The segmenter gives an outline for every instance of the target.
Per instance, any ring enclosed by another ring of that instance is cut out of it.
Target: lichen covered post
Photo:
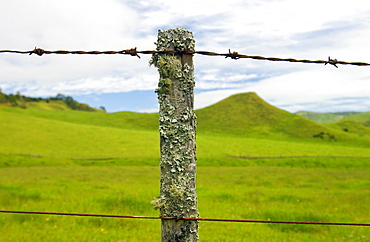
[[[153,201],[154,208],[159,209],[161,217],[175,217],[179,219],[175,220],[168,220],[162,219],[162,241],[198,241],[198,221],[186,220],[181,220],[180,218],[185,217],[194,218],[199,217],[197,205],[196,184],[196,117],[193,109],[194,97],[194,72],[192,55],[181,53],[173,54],[164,54],[158,53],[153,55],[150,63],[158,67],[160,78],[156,91],[160,105],[159,118],[160,148],[161,155],[160,162],[161,177],[160,180],[160,196]],[[169,50],[194,50],[195,41],[191,32],[185,29],[176,28],[158,32],[157,51]]]

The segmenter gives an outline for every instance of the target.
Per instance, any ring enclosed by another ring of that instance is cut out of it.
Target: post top
[[[162,30],[158,30],[158,39],[156,43],[158,52],[159,51],[164,50],[190,50],[194,51],[195,49],[195,41],[192,32],[184,28],[176,28],[174,29]]]

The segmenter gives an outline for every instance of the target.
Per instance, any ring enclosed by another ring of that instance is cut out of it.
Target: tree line
[[[80,103],[75,100],[70,96],[67,96],[62,94],[58,94],[54,97],[44,98],[38,97],[38,98],[23,96],[19,91],[15,94],[6,94],[2,92],[1,87],[0,89],[0,103],[10,103],[12,107],[13,106],[17,107],[26,108],[26,103],[29,102],[37,102],[44,101],[48,103],[52,100],[59,100],[65,102],[67,106],[73,110],[88,111],[95,111],[97,110],[93,108],[86,104]],[[106,111],[104,107],[102,106],[98,108],[101,110]]]

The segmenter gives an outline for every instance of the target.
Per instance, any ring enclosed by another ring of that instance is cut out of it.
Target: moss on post
[[[160,161],[161,175],[160,196],[153,201],[154,208],[159,209],[162,217],[199,217],[197,206],[196,183],[196,144],[195,140],[196,132],[196,117],[193,110],[194,96],[194,75],[192,55],[172,54],[154,54],[149,62],[157,67],[160,75],[159,85],[156,91],[160,105],[159,118],[160,145],[161,157]],[[162,220],[162,241],[198,241],[198,222],[185,220]],[[157,50],[194,50],[194,39],[191,32],[185,29],[179,29],[178,28],[158,32]]]

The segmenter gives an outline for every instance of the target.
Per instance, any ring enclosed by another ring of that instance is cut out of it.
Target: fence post
[[[149,64],[154,64],[158,69],[160,76],[158,87],[156,90],[160,106],[159,117],[160,151],[161,155],[160,162],[161,177],[160,178],[160,196],[153,201],[154,208],[159,209],[161,217],[175,217],[179,220],[170,220],[162,219],[162,241],[198,241],[198,221],[184,220],[179,219],[182,217],[199,217],[197,205],[196,184],[196,144],[195,140],[196,130],[196,117],[193,109],[194,97],[194,72],[192,55],[187,54],[178,53],[174,54],[154,54]],[[194,50],[195,41],[191,32],[185,29],[175,28],[158,32],[157,51],[169,50]]]

